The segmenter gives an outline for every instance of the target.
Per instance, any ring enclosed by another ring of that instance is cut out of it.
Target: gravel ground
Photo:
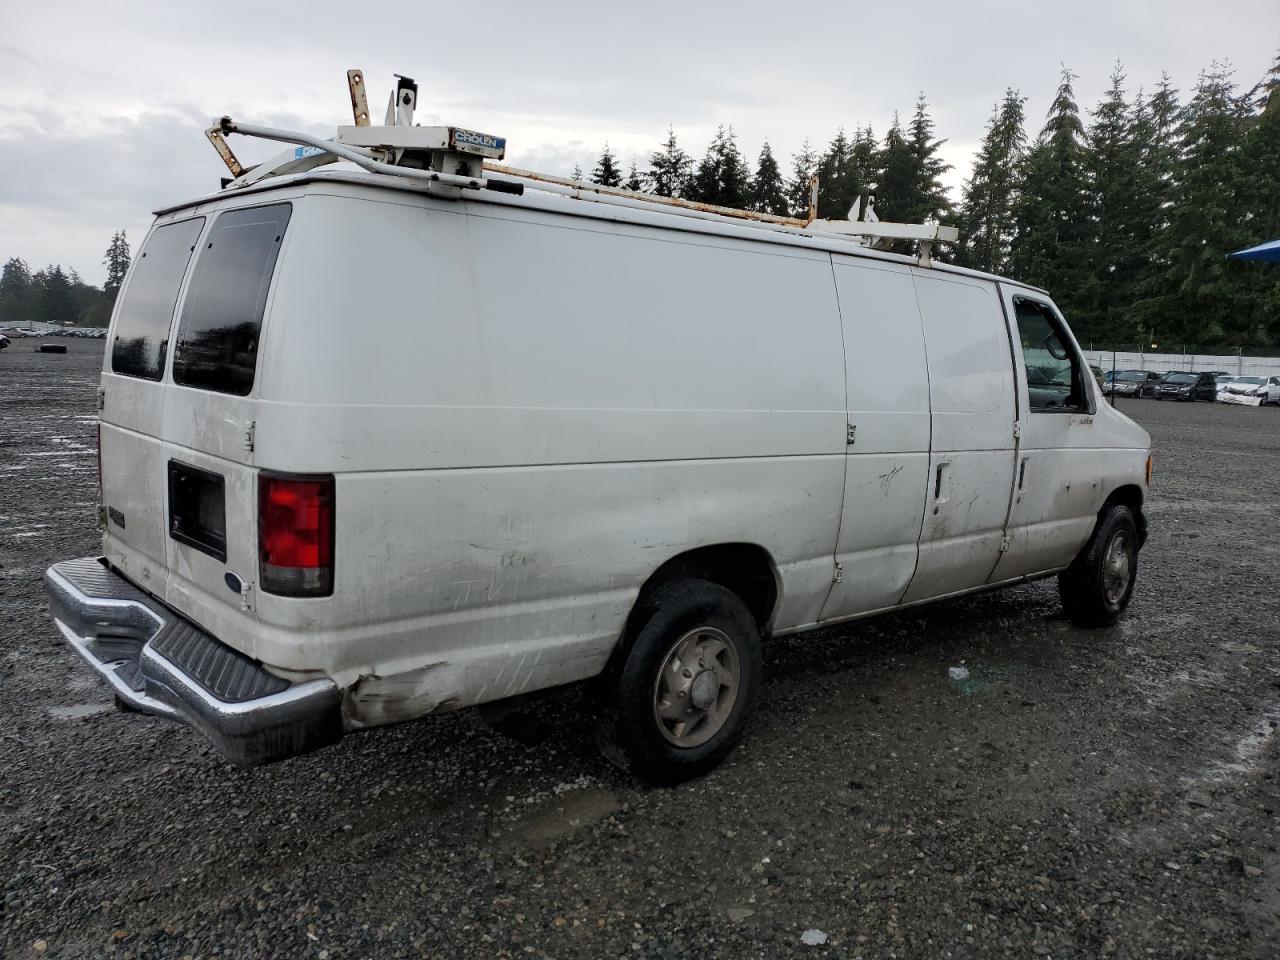
[[[1128,617],[1113,629],[1086,633],[1064,622],[1051,581],[767,645],[765,702],[729,764],[700,782],[669,790],[642,790],[599,759],[573,693],[555,696],[538,708],[555,733],[533,749],[499,737],[469,711],[355,736],[324,752],[249,772],[230,769],[189,729],[111,710],[108,697],[60,641],[48,618],[39,577],[49,562],[96,551],[93,397],[102,344],[68,340],[68,356],[37,355],[21,340],[0,355],[0,877],[0,956],[581,957],[1275,957],[1280,954],[1280,735],[1280,515],[1280,410],[1123,401],[1154,434],[1158,470],[1139,582]],[[963,663],[970,678],[955,682],[948,669]]]

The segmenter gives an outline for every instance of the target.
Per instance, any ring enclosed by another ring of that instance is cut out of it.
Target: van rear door
[[[199,215],[156,225],[143,243],[119,298],[104,362],[101,390],[100,436],[102,499],[106,515],[105,542],[109,558],[143,587],[163,597],[168,563],[164,457],[161,438],[164,430],[165,380],[174,312],[193,255],[207,219]]]
[[[254,456],[257,401],[255,393],[258,350],[272,277],[293,207],[287,202],[221,211],[213,218],[196,257],[176,323],[170,390],[165,408],[164,425],[169,524],[167,601],[234,646],[243,646],[244,616],[254,606],[249,586],[257,580],[257,474]]]
[[[271,284],[293,206],[287,201],[220,210],[203,218],[176,312],[170,306],[172,349],[159,349],[161,370],[167,354],[170,368],[147,384],[151,392],[134,400],[135,386],[123,386],[114,345],[111,382],[105,384],[104,422],[111,424],[112,435],[103,439],[104,499],[127,502],[142,522],[136,531],[108,526],[107,557],[148,589],[216,635],[252,655],[246,615],[252,611],[251,587],[257,572],[257,476],[253,457],[258,347]],[[133,310],[127,290],[116,325],[123,331]],[[157,227],[147,245],[169,228]]]

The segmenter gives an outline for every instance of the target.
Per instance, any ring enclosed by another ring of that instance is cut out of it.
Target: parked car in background
[[[1215,375],[1215,385],[1218,392],[1223,391],[1227,385],[1239,378],[1235,375],[1225,374],[1227,375]]]
[[[1217,393],[1214,376],[1208,373],[1170,373],[1156,387],[1155,395],[1158,400],[1171,399],[1187,401],[1202,400],[1213,401]]]
[[[1261,405],[1280,404],[1280,376],[1264,377],[1242,376],[1236,378],[1219,391],[1216,398],[1221,402],[1242,403],[1250,403],[1257,402]]]
[[[0,335],[0,349],[7,348],[10,344],[9,338],[1,333]]]
[[[1107,393],[1112,396],[1126,396],[1136,398],[1146,398],[1154,396],[1157,386],[1161,380],[1161,376],[1153,371],[1125,370],[1115,372],[1115,378],[1107,389]]]

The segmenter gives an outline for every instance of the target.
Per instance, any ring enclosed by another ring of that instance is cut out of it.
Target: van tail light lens
[[[259,519],[260,585],[265,592],[285,596],[328,596],[333,592],[334,523],[334,479],[332,475],[302,477],[259,474]]]
[[[1148,487],[1152,485],[1153,463],[1153,459],[1151,455],[1149,455],[1146,462],[1146,484]]]
[[[97,444],[96,451],[97,467],[98,489],[98,501],[100,505],[104,503],[102,458],[102,426],[100,420],[97,425]]]

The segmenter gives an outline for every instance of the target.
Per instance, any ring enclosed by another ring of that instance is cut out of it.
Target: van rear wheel
[[[716,584],[691,578],[662,587],[643,600],[632,616],[630,641],[613,669],[606,671],[599,694],[601,744],[606,756],[643,781],[656,785],[669,785],[701,776],[717,766],[732,751],[758,698],[760,679],[760,631],[746,606],[736,594]]]
[[[1136,582],[1139,537],[1131,508],[1114,503],[1106,508],[1090,541],[1069,568],[1059,575],[1059,591],[1065,614],[1078,626],[1091,628],[1109,626],[1117,621],[1128,605]]]

